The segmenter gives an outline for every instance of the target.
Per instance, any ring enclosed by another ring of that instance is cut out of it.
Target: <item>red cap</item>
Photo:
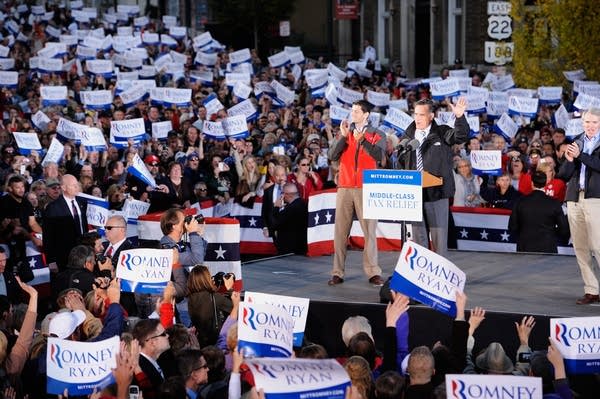
[[[144,162],[147,164],[156,164],[160,163],[160,159],[155,155],[154,154],[150,154],[145,157]]]

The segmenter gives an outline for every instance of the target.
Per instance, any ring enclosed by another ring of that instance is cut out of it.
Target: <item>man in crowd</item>
[[[557,253],[557,238],[568,239],[569,231],[568,222],[561,205],[558,201],[546,195],[544,189],[547,180],[545,172],[534,172],[532,177],[533,189],[532,193],[519,199],[514,207],[509,220],[509,229],[518,235],[517,251],[532,252]]]
[[[334,239],[334,253],[332,276],[327,285],[331,286],[340,284],[344,282],[344,276],[348,237],[351,229],[353,213],[356,213],[364,235],[363,269],[371,284],[378,286],[382,286],[381,269],[378,264],[378,253],[376,236],[377,220],[363,219],[362,179],[363,171],[369,169],[376,169],[384,156],[386,142],[384,134],[370,125],[368,119],[372,107],[366,100],[359,100],[352,105],[351,116],[351,124],[346,120],[340,124],[341,136],[331,151],[331,159],[339,162],[339,179],[336,200],[336,209]]]
[[[85,201],[77,197],[80,192],[80,187],[79,183],[75,177],[71,175],[64,175],[61,180],[62,195],[47,205],[43,214],[43,241],[47,264],[53,269],[63,270],[66,265],[69,252],[78,242],[79,238],[86,232],[88,224],[86,215],[87,205]]]
[[[307,205],[300,197],[298,193],[298,189],[294,183],[286,183],[283,187],[283,195],[275,201],[274,207],[272,213],[273,228],[275,231],[274,242],[279,254],[295,253],[304,255],[307,250],[307,239],[306,234],[308,215],[308,210]]]
[[[566,197],[568,218],[574,250],[584,283],[584,296],[576,300],[576,304],[588,304],[600,302],[598,279],[595,274],[594,262],[591,257],[593,253],[597,264],[600,260],[600,198],[600,109],[592,108],[583,114],[583,126],[584,132],[574,138],[573,143],[569,144],[565,153],[565,160],[560,169],[558,177],[568,181]]]

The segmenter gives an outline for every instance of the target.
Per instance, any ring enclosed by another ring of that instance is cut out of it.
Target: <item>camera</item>
[[[232,276],[235,282],[235,277],[234,273],[217,272],[212,278],[214,283],[217,288],[224,286],[224,280],[225,278],[230,279]]]
[[[185,216],[184,221],[185,224],[191,223],[192,219],[196,219],[196,220],[199,224],[204,223],[204,218],[202,214],[198,214],[200,215],[191,215]]]
[[[531,359],[532,354],[533,353],[529,352],[518,353],[518,357],[517,361],[521,363],[529,363]]]
[[[139,397],[139,387],[135,385],[131,385],[130,387],[129,385],[129,399],[138,399]]]
[[[106,256],[102,254],[97,254],[96,257],[96,262],[99,263],[103,264],[107,260],[107,256]]]

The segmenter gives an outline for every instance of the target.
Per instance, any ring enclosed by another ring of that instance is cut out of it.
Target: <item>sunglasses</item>
[[[152,163],[148,165],[152,167],[159,166],[159,164],[157,163]]]
[[[309,166],[309,164],[307,163],[304,163],[300,164],[300,166]]]
[[[201,365],[193,370],[194,371],[195,371],[203,369],[207,369],[209,368],[207,363],[206,363],[202,365]]]
[[[168,334],[166,330],[165,329],[162,333],[154,336],[149,337],[146,341],[148,341],[155,338],[164,337],[168,336]]]
[[[205,188],[198,188],[197,191],[205,192],[208,190]]]
[[[105,226],[105,230],[108,230],[109,231],[113,229],[124,228],[126,227],[122,226]]]

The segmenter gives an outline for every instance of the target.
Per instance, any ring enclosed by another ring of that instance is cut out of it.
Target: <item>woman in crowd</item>
[[[189,201],[193,195],[193,188],[189,183],[187,179],[183,177],[182,168],[181,164],[177,162],[171,162],[167,169],[167,176],[157,181],[157,185],[162,186],[162,191],[154,194],[152,197],[152,203],[154,211],[165,210],[174,207],[180,207],[189,206]]]
[[[188,304],[189,314],[193,325],[196,329],[200,346],[212,345],[216,344],[219,332],[225,319],[232,309],[233,305],[231,299],[217,291],[220,287],[216,286],[207,267],[203,265],[196,265],[189,274],[187,283],[188,293]],[[223,276],[223,281],[226,291],[233,289],[234,277]]]
[[[531,177],[526,171],[525,164],[521,156],[513,156],[510,161],[508,166],[508,170],[510,179],[510,183],[513,188],[521,193],[525,195],[530,193],[532,190],[532,186]]]
[[[321,190],[323,186],[322,180],[318,174],[311,169],[311,160],[307,157],[304,156],[299,159],[296,171],[288,175],[287,181],[293,183],[297,186],[300,197],[307,203],[310,195],[314,191]]]
[[[482,178],[473,174],[471,164],[468,159],[460,159],[457,163],[455,173],[454,171],[455,191],[453,206],[474,207],[479,207],[484,201],[480,194],[480,187],[482,183]]]
[[[565,199],[566,191],[566,185],[564,181],[555,177],[556,172],[552,164],[542,159],[537,166],[537,170],[545,173],[547,178],[547,182],[544,188],[544,192],[549,196],[557,200],[562,203]]]
[[[240,156],[237,152],[234,152],[236,160],[236,170],[238,174],[239,181],[236,190],[236,201],[246,207],[253,208],[255,197],[262,197],[263,192],[262,187],[265,181],[265,176],[260,174],[255,157],[251,155],[246,156],[243,160],[240,161]]]

